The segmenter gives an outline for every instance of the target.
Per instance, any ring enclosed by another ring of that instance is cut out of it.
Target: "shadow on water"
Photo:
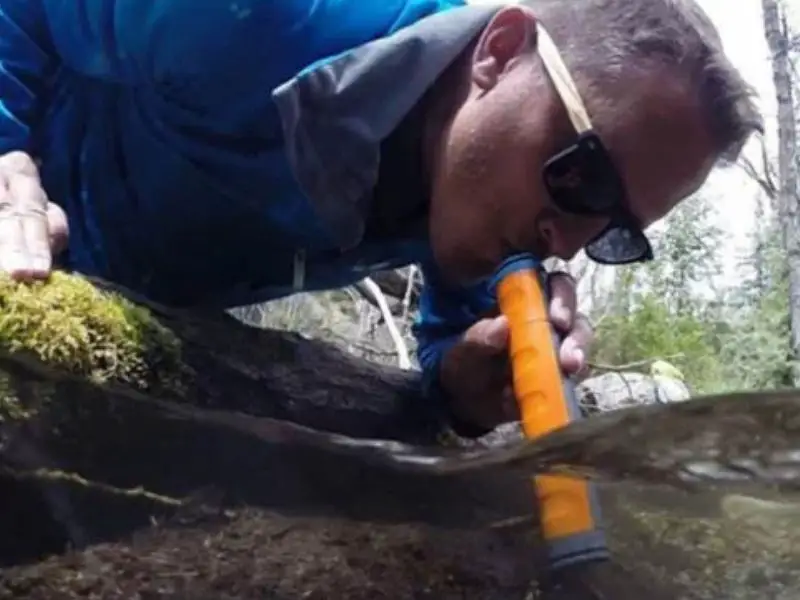
[[[521,581],[533,576],[535,551],[530,476],[541,472],[592,478],[598,484],[610,540],[617,559],[656,584],[673,585],[677,599],[792,600],[800,596],[800,393],[772,392],[700,398],[678,404],[643,406],[591,417],[533,443],[521,439],[516,428],[502,429],[473,445],[435,449],[393,441],[361,439],[312,429],[280,420],[209,410],[138,396],[139,411],[160,415],[163,429],[153,429],[149,454],[125,455],[124,428],[110,430],[102,445],[109,454],[105,474],[94,456],[95,475],[114,481],[114,469],[126,464],[126,481],[144,480],[166,496],[205,482],[211,496],[200,495],[152,531],[137,534],[125,548],[103,546],[41,564],[32,571],[25,563],[5,570],[12,587],[0,588],[0,597],[45,597],[62,588],[52,582],[78,569],[90,589],[122,589],[110,580],[108,564],[141,587],[151,580],[171,592],[157,597],[213,598],[213,593],[189,595],[190,582],[209,577],[208,589],[225,589],[225,598],[424,598],[417,588],[406,593],[391,564],[403,562],[402,577],[421,585],[434,569],[444,569],[454,592],[438,598],[524,598]],[[134,522],[162,520],[146,502],[132,514],[129,499],[98,500],[90,489],[64,499],[51,495],[45,500],[71,543],[119,542]],[[350,588],[327,582],[326,577],[345,568],[363,573]],[[469,569],[490,573],[488,587],[478,588]],[[377,580],[397,593],[370,592]],[[248,578],[250,588],[237,592],[236,578]],[[196,457],[176,467],[173,456]],[[459,560],[458,574],[441,566]],[[192,532],[180,533],[187,522],[193,524]],[[39,533],[54,536],[57,526]]]

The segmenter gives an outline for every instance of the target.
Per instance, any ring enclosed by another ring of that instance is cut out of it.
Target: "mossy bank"
[[[12,354],[21,354],[36,358],[49,367],[82,377],[96,383],[119,383],[141,391],[179,391],[184,370],[181,365],[181,342],[171,331],[159,323],[146,308],[136,305],[116,292],[102,291],[82,277],[56,272],[47,280],[21,284],[4,274],[0,275],[0,351]],[[16,419],[30,415],[9,386],[8,377],[3,377],[0,382],[4,399],[0,404],[0,419]]]

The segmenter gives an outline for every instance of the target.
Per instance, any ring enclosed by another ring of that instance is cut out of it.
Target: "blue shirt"
[[[380,146],[436,79],[483,27],[497,8],[468,6],[457,0],[0,0],[0,152],[22,149],[41,159],[42,183],[51,200],[66,209],[70,225],[69,268],[110,279],[163,302],[226,307],[264,301],[296,292],[336,288],[356,282],[375,270],[421,263],[426,282],[415,330],[426,387],[435,382],[442,353],[483,313],[495,306],[484,282],[467,289],[446,286],[432,259],[425,237],[364,241],[364,228],[380,166]]]

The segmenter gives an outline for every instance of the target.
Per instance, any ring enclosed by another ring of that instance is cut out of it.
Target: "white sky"
[[[759,103],[767,121],[768,134],[767,139],[768,149],[772,157],[776,156],[775,125],[775,98],[768,50],[764,36],[761,6],[761,0],[697,0],[717,26],[728,54],[741,73],[755,88],[759,96]],[[703,191],[716,198],[720,216],[719,224],[727,233],[727,246],[721,249],[728,268],[733,268],[734,252],[746,242],[745,237],[752,225],[756,199],[759,192],[758,186],[737,168],[717,169],[709,179]],[[800,25],[800,0],[785,0],[793,14],[793,22]],[[752,142],[745,151],[755,164],[759,165],[760,145]],[[498,0],[470,0],[475,3],[498,3]]]
[[[772,157],[776,154],[776,103],[768,49],[763,31],[761,0],[698,0],[718,28],[728,55],[743,75],[755,88],[759,96],[759,103],[766,120],[768,149]],[[745,237],[752,227],[756,199],[759,193],[758,186],[737,168],[717,169],[709,179],[704,189],[718,201],[720,225],[729,234],[727,247],[720,250],[729,257],[745,242]],[[758,166],[761,146],[752,141],[745,152]],[[788,0],[795,4],[800,0]]]

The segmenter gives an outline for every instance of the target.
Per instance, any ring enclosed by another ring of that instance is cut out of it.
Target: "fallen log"
[[[0,599],[149,598],[262,598],[511,599],[525,599],[542,566],[529,480],[517,472],[487,469],[444,476],[398,470],[362,460],[357,453],[335,452],[323,442],[328,434],[396,441],[430,447],[489,443],[453,438],[435,411],[419,397],[415,374],[358,360],[330,345],[283,332],[248,328],[228,315],[171,310],[106,284],[57,273],[49,283],[24,286],[0,278],[0,532]],[[619,564],[671,598],[777,598],[775,579],[782,590],[797,589],[790,541],[768,557],[756,539],[739,539],[720,511],[719,499],[628,488],[602,490],[611,539]],[[228,425],[259,416],[263,436]],[[760,567],[762,577],[747,574]]]

